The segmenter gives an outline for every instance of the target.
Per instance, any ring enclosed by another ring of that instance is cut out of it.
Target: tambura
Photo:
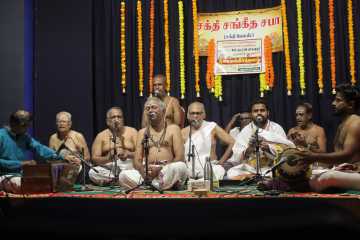
[[[311,166],[309,165],[305,165],[299,161],[302,157],[299,154],[300,150],[296,148],[289,148],[282,151],[274,161],[274,165],[275,165],[280,162],[284,162],[276,168],[274,177],[276,177],[280,178],[280,179],[290,183],[307,181],[310,178],[311,174]]]

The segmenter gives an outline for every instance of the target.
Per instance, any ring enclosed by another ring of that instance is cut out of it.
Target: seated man
[[[0,170],[1,174],[0,179],[0,190],[16,193],[20,192],[21,188],[21,175],[19,174],[23,166],[28,165],[35,165],[37,161],[31,160],[26,160],[26,152],[29,150],[35,153],[45,160],[66,160],[71,163],[77,163],[81,160],[71,155],[61,156],[51,149],[41,144],[30,136],[27,132],[27,130],[32,120],[32,116],[29,112],[22,110],[18,110],[10,115],[9,126],[0,129]]]
[[[288,147],[296,147],[293,143],[286,138],[286,135],[282,127],[278,124],[269,120],[269,110],[265,102],[260,99],[252,103],[251,110],[252,122],[242,129],[236,138],[235,144],[233,148],[233,161],[239,161],[240,164],[228,170],[227,175],[228,179],[240,179],[256,173],[256,147],[258,144],[259,148],[260,159],[259,173],[264,174],[273,164],[273,162],[276,155]]]
[[[225,169],[221,166],[224,164],[231,154],[235,140],[233,138],[214,122],[209,122],[204,120],[206,116],[204,105],[199,102],[194,102],[189,105],[187,117],[190,125],[183,129],[182,130],[182,136],[185,142],[185,152],[190,154],[191,146],[189,150],[190,145],[194,145],[194,156],[195,164],[194,175],[193,177],[192,162],[190,161],[186,161],[189,169],[189,173],[190,177],[196,179],[204,177],[204,169],[206,157],[210,157],[211,160],[215,161],[219,160],[218,163],[213,165],[213,172],[217,180],[222,180],[225,174]],[[219,159],[216,154],[216,146],[217,140],[227,145],[227,148],[221,158]],[[191,132],[191,143],[189,136]]]
[[[72,123],[71,114],[67,112],[59,112],[56,116],[57,132],[52,135],[49,140],[49,147],[60,153],[61,155],[65,155],[70,154],[82,158],[86,161],[90,161],[90,155],[88,147],[84,136],[80,133],[71,129]],[[76,163],[79,167],[79,173],[82,169],[81,162]]]
[[[119,178],[120,185],[128,189],[131,189],[142,183],[144,179],[145,179],[158,189],[163,190],[169,189],[173,187],[181,187],[185,182],[188,177],[186,165],[184,162],[184,148],[181,136],[181,131],[178,125],[173,124],[169,125],[165,122],[164,115],[166,110],[165,105],[159,98],[153,97],[149,97],[145,104],[145,113],[148,117],[149,121],[149,125],[139,131],[137,138],[136,153],[135,151],[134,164],[135,170],[126,170],[121,172]],[[144,169],[144,161],[148,160],[148,172],[146,173]]]
[[[181,127],[182,121],[182,110],[178,100],[175,98],[167,95],[165,89],[166,83],[166,79],[164,75],[158,74],[159,75],[155,75],[153,81],[154,97],[156,97],[163,101],[165,104],[166,108],[164,117],[168,125],[173,124],[175,124]],[[148,117],[144,110],[142,120],[142,128],[145,128],[149,122]]]
[[[235,139],[242,129],[251,122],[251,114],[248,112],[241,112],[243,113],[239,113],[235,114],[227,125],[225,129],[226,132],[228,133]],[[238,126],[232,127],[237,123]]]
[[[295,114],[296,118],[297,126],[290,129],[287,136],[296,146],[297,148],[302,149],[306,149],[315,152],[326,152],[326,137],[324,129],[312,121],[312,105],[309,103],[302,103],[297,106]],[[324,164],[318,164],[317,167],[313,166],[313,169],[320,169],[329,167]]]
[[[334,144],[335,151],[332,153],[325,153],[303,152],[304,160],[307,163],[320,162],[330,164],[338,164],[332,169],[313,175],[310,181],[310,188],[315,191],[320,192],[332,187],[336,188],[345,189],[360,190],[360,170],[359,166],[360,158],[360,116],[356,114],[360,105],[360,92],[358,88],[349,84],[345,84],[337,86],[335,99],[332,103],[335,115],[341,117],[341,122],[337,129]]]
[[[92,168],[89,172],[89,177],[92,182],[98,185],[104,185],[112,183],[118,184],[118,178],[120,171],[134,168],[133,167],[133,161],[136,143],[137,130],[133,128],[124,125],[124,119],[122,110],[118,107],[112,107],[107,112],[106,117],[106,121],[108,128],[99,133],[96,137],[92,146],[92,156],[93,162],[98,166],[94,168],[99,172],[95,172]]]

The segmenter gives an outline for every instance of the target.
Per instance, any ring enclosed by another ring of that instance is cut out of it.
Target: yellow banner
[[[198,26],[199,32],[199,47],[201,56],[207,56],[207,47],[210,39],[214,38],[216,42],[230,40],[240,40],[263,39],[267,35],[271,36],[272,40],[272,48],[273,52],[282,51],[283,46],[281,10],[281,6],[270,8],[241,11],[210,13],[200,13]]]

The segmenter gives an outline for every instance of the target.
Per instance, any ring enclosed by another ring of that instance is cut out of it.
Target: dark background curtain
[[[35,31],[34,36],[34,90],[35,136],[46,143],[50,134],[55,128],[55,114],[63,109],[73,113],[74,128],[84,133],[90,146],[97,132],[105,128],[105,112],[112,106],[119,106],[124,110],[126,124],[139,129],[142,110],[146,98],[138,96],[136,1],[126,0],[126,31],[127,83],[126,94],[122,94],[120,83],[119,12],[120,0],[80,0],[76,1],[66,0],[34,0]],[[328,137],[328,147],[331,147],[337,121],[332,115],[331,106],[332,99],[330,77],[328,14],[328,1],[321,1],[321,19],[323,51],[323,63],[325,87],[322,95],[318,95],[317,78],[315,36],[315,25],[314,0],[303,0],[303,20],[306,90],[306,96],[299,95],[298,53],[296,15],[296,1],[287,1],[287,7],[292,73],[294,88],[292,97],[287,95],[283,52],[272,54],[275,74],[275,88],[265,96],[270,108],[272,120],[282,125],[286,131],[295,125],[294,113],[296,105],[303,100],[313,104],[314,112],[314,121],[324,127]],[[223,102],[218,102],[207,90],[205,85],[206,57],[201,57],[201,99],[206,105],[207,119],[215,122],[224,127],[234,113],[248,110],[251,101],[259,97],[258,74],[223,76]],[[349,68],[346,1],[335,1],[336,79],[337,83],[350,82]],[[186,87],[186,98],[180,104],[186,109],[188,104],[196,99],[194,87],[193,58],[192,53],[193,49],[192,8],[190,0],[184,0]],[[178,14],[177,1],[169,0],[169,18],[171,69],[171,95],[180,98],[179,73]],[[198,0],[198,12],[218,12],[251,9],[266,8],[280,5],[280,0],[273,1],[263,0]],[[165,73],[163,21],[163,1],[155,0],[155,73]],[[144,66],[145,96],[148,96],[149,34],[149,0],[143,0]],[[356,55],[359,60],[359,45],[360,1],[353,0],[353,9]],[[360,70],[356,64],[356,74]]]

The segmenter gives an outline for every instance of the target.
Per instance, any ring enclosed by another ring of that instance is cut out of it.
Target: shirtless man
[[[93,162],[98,166],[94,168],[99,172],[97,173],[93,170],[89,170],[89,177],[95,184],[102,185],[108,184],[112,182],[117,184],[119,180],[114,177],[124,170],[133,168],[133,161],[136,143],[137,130],[133,128],[124,125],[124,119],[122,110],[118,107],[111,107],[106,114],[106,121],[108,128],[101,132],[97,135],[92,146],[92,156]]]
[[[233,138],[214,122],[205,121],[206,114],[205,109],[203,104],[199,102],[194,102],[189,105],[187,117],[190,125],[183,129],[182,130],[182,134],[185,144],[185,152],[189,154],[189,144],[194,145],[195,155],[195,176],[189,175],[194,178],[200,178],[204,177],[204,168],[206,157],[210,157],[211,160],[217,162],[213,166],[214,175],[219,180],[223,179],[225,174],[225,170],[222,165],[225,163],[232,153],[232,148],[235,142]],[[221,158],[219,159],[216,154],[216,146],[217,140],[218,140],[228,146]],[[187,162],[189,167],[189,174],[192,173],[192,164]],[[191,144],[188,140],[190,131],[191,129]]]
[[[334,110],[334,114],[341,118],[341,122],[337,129],[337,131],[334,142],[335,151],[331,153],[324,153],[304,152],[302,153],[305,158],[304,161],[308,163],[312,163],[316,161],[331,164],[340,164],[332,169],[312,176],[310,183],[311,189],[319,192],[332,187],[347,189],[360,190],[360,177],[358,164],[360,160],[360,117],[356,113],[360,104],[360,92],[358,88],[350,85],[351,84],[346,84],[340,85],[336,88],[336,95],[332,105]]]
[[[326,152],[326,137],[324,129],[316,124],[312,122],[312,105],[309,103],[302,103],[297,106],[296,111],[296,118],[297,126],[290,129],[287,135],[290,140],[293,141],[296,146],[302,148],[317,152]]]
[[[166,79],[164,75],[155,75],[153,82],[154,96],[157,97],[164,102],[166,107],[165,114],[165,118],[168,125],[173,124],[175,124],[181,127],[181,111],[182,111],[178,100],[175,98],[167,95],[165,91]],[[143,113],[142,122],[142,126],[143,128],[147,126],[148,120],[148,116],[145,114],[145,110]]]
[[[175,185],[179,184],[180,185],[184,184],[187,178],[187,170],[186,165],[184,162],[184,147],[179,126],[172,124],[168,125],[164,119],[165,109],[165,105],[159,98],[153,97],[149,97],[146,102],[144,111],[149,120],[149,124],[147,127],[140,130],[137,136],[137,142],[134,160],[134,166],[136,170],[128,170],[121,172],[119,177],[121,185],[128,189],[134,188],[143,181],[146,177],[144,166],[144,162],[146,158],[145,154],[148,150],[148,177],[147,181],[157,188],[163,190],[169,189]],[[148,149],[144,149],[144,146],[148,146]]]
[[[84,136],[80,133],[71,129],[72,125],[72,117],[70,113],[63,111],[56,114],[56,120],[57,132],[52,135],[49,140],[49,147],[60,153],[65,152],[70,154],[79,156],[83,155],[85,156],[81,156],[84,160],[89,161],[90,159],[90,155],[88,147]],[[79,161],[75,163],[79,165],[82,163]]]

